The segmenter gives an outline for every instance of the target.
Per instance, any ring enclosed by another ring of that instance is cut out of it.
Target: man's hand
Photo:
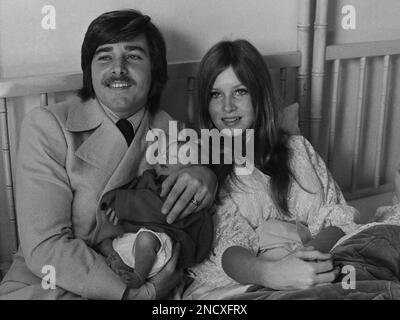
[[[197,212],[203,209],[211,207],[214,200],[217,188],[217,179],[212,170],[204,166],[197,165],[184,168],[175,173],[170,174],[165,180],[162,185],[161,197],[168,196],[164,203],[162,210],[162,214],[167,214],[167,222],[171,223],[178,218],[183,218],[194,212]]]

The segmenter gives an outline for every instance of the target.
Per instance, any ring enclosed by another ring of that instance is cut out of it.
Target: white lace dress
[[[292,136],[289,140],[290,159],[291,169],[297,180],[292,182],[289,191],[288,204],[292,217],[283,217],[277,209],[271,197],[270,178],[255,168],[251,175],[243,176],[238,176],[239,183],[232,186],[233,190],[218,208],[214,216],[215,228],[214,250],[209,259],[190,270],[197,286],[204,286],[210,289],[230,285],[236,282],[224,273],[221,264],[221,256],[228,247],[237,245],[247,248],[256,253],[259,249],[257,230],[263,220],[272,218],[289,221],[299,220],[309,226],[312,236],[316,235],[321,229],[330,226],[336,226],[342,229],[346,234],[356,230],[358,225],[354,223],[354,215],[358,213],[355,208],[348,206],[339,188],[328,171],[324,162],[305,138],[301,136]]]

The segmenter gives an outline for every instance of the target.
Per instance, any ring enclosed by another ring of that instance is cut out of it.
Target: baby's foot
[[[133,270],[132,272],[124,271],[122,271],[120,272],[120,276],[123,281],[128,287],[133,288],[138,288],[146,281],[141,277]]]
[[[118,253],[114,251],[109,255],[107,256],[106,261],[107,265],[115,272],[118,274],[123,270],[129,271],[133,269],[126,265],[120,257]]]

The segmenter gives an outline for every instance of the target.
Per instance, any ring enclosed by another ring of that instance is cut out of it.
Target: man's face
[[[107,44],[99,46],[96,51],[91,64],[93,89],[99,101],[108,107],[121,118],[126,118],[132,115],[146,105],[149,91],[151,84],[151,65],[149,49],[146,39],[144,35],[140,35],[132,41],[122,42],[111,44]]]

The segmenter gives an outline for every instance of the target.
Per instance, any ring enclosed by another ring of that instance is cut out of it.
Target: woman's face
[[[230,66],[218,75],[214,83],[210,93],[211,97],[209,105],[209,112],[212,122],[218,130],[226,129],[240,129],[245,130],[253,127],[255,118],[254,109],[251,100],[250,94],[248,90],[237,77],[232,67]]]

